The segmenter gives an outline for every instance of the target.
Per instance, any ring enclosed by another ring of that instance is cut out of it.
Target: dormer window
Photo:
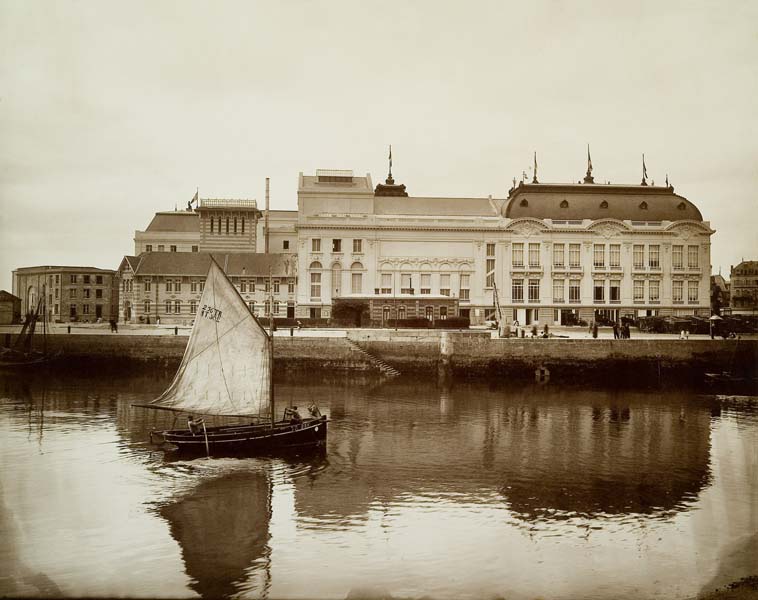
[[[642,210],[647,210],[648,208],[648,206],[646,202],[644,201],[640,203],[639,208]]]
[[[564,199],[560,204],[560,208],[567,208],[569,207],[569,203]]]
[[[608,207],[608,202],[604,200],[600,203],[600,208],[603,209],[607,209]]]
[[[677,207],[679,211],[680,210],[682,211],[686,210],[686,206],[685,202],[681,202]]]
[[[520,203],[520,206],[523,207],[528,207],[528,202],[526,199],[522,199]]]

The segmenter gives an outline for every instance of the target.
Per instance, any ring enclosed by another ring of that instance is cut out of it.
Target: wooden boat
[[[188,427],[184,429],[171,429],[151,434],[151,438],[175,446],[181,451],[211,454],[266,454],[283,450],[325,446],[328,421],[314,404],[309,407],[309,415],[304,417],[292,408],[284,409],[282,419],[277,420],[273,392],[273,331],[267,333],[218,264],[212,259],[194,325],[182,361],[172,382],[166,391],[152,402],[135,406],[188,414]],[[241,424],[207,427],[201,418],[195,419],[196,414],[223,417],[236,417],[243,420]]]
[[[40,298],[34,311],[30,311],[25,320],[21,330],[12,348],[0,348],[0,369],[14,369],[34,367],[48,364],[59,357],[61,353],[50,353],[47,346],[48,324],[47,313],[44,298]],[[38,321],[42,322],[42,350],[35,350],[32,346]]]

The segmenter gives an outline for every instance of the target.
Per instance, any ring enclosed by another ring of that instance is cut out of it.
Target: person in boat
[[[315,404],[311,404],[308,408],[308,410],[310,414],[313,418],[319,418],[322,416],[320,411],[317,405]]]
[[[192,415],[188,415],[187,422],[188,428],[193,435],[197,435],[200,431],[200,429],[204,423],[204,419],[201,417],[196,418]]]
[[[298,411],[298,409],[296,406],[291,408],[285,408],[284,415],[284,419],[287,420],[289,419],[290,424],[298,424],[302,422],[302,418]]]

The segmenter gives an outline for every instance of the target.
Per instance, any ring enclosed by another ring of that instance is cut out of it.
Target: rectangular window
[[[57,299],[59,296],[59,288],[55,288],[54,293],[55,291],[55,298]]]
[[[431,274],[427,273],[422,273],[420,279],[421,280],[420,291],[421,294],[427,294],[427,295],[431,293]]]
[[[562,303],[565,301],[564,296],[564,279],[554,279],[553,282],[553,302],[558,303]]]
[[[70,283],[72,284],[76,284],[77,282],[77,275],[70,275]]]
[[[86,284],[90,284],[90,275],[84,275],[83,278],[83,283]]]
[[[148,252],[152,252],[153,248],[152,244],[147,244],[145,247],[145,251]]]
[[[699,261],[698,257],[699,251],[699,247],[695,245],[689,245],[688,248],[688,268],[693,269],[699,267]]]
[[[249,309],[252,314],[256,314],[255,302],[254,301],[250,301],[248,305]]]
[[[225,221],[225,230],[226,234],[229,234],[230,228],[230,221],[228,217],[227,217]]]
[[[273,293],[278,294],[280,293],[280,280],[278,279],[274,279],[273,282]]]
[[[311,273],[310,278],[311,287],[310,292],[311,299],[320,299],[321,295],[321,273]]]
[[[90,310],[90,305],[88,304],[83,304],[82,309],[83,307],[83,314],[89,314]]]
[[[180,279],[177,279],[175,283],[175,292],[181,292],[181,288],[182,282]]]
[[[247,291],[247,281],[245,280],[241,280],[240,283],[240,292],[242,293],[246,293]],[[194,287],[192,283],[191,286],[193,286]]]
[[[593,266],[596,268],[605,268],[605,245],[601,244],[594,244],[593,259]]]
[[[494,258],[486,258],[486,278],[485,287],[489,288],[493,288],[495,285],[495,268],[496,262]]]
[[[83,291],[83,298],[87,299],[91,297],[90,296],[91,291],[89,288],[85,288]]]
[[[160,252],[164,252],[165,250],[165,246],[163,245],[158,245],[158,251]]]
[[[486,246],[486,256],[489,257],[495,257],[495,243],[487,243]]]
[[[649,267],[652,269],[656,269],[660,268],[660,262],[659,258],[660,246],[658,245],[649,245],[648,252],[649,250]]]
[[[412,277],[410,273],[401,273],[401,293],[406,294],[412,294]]]
[[[570,268],[579,268],[581,265],[581,256],[580,252],[581,246],[580,244],[569,244],[569,264]]]
[[[76,298],[77,296],[77,290],[75,289],[70,289],[70,298]]]
[[[191,251],[195,253],[199,252],[199,247],[197,245],[193,245],[191,248]]]
[[[633,298],[635,303],[640,303],[644,302],[644,280],[634,280],[633,285]]]
[[[470,296],[470,289],[469,291],[470,283],[470,274],[461,274],[460,279],[459,296],[461,300],[468,300]]]
[[[611,303],[620,303],[620,299],[621,283],[619,280],[611,280],[610,285],[609,295],[609,299]]]
[[[609,250],[609,265],[612,269],[615,268],[620,268],[620,244],[611,244]]]
[[[214,219],[212,216],[210,219],[210,233],[214,233]]]
[[[233,233],[236,234],[237,232],[237,217],[234,217],[233,222]]]
[[[165,311],[168,315],[169,314],[172,312],[172,303],[170,300],[166,300],[165,305]]]
[[[197,302],[194,300],[190,300],[189,304],[190,314],[194,315],[197,311]]]
[[[673,303],[678,304],[683,304],[683,280],[674,280],[672,283],[672,297]]]
[[[528,296],[529,302],[539,302],[540,298],[540,279],[529,279],[528,284]]]
[[[150,300],[145,300],[144,303],[144,313],[149,316],[151,308],[151,304]]]
[[[444,296],[450,296],[450,274],[440,274],[440,294]]]
[[[320,252],[321,250],[321,240],[318,238],[314,238],[310,241],[312,241],[312,252]]]
[[[580,280],[570,280],[569,285],[569,303],[579,303],[581,298],[580,287]]]
[[[523,267],[524,263],[523,261],[524,259],[523,253],[524,247],[523,243],[514,243],[512,246],[512,267]]]
[[[241,218],[241,233],[244,234],[245,232],[245,217]]]
[[[523,279],[512,279],[512,302],[523,302],[524,298],[524,288]]]
[[[656,280],[650,280],[648,286],[649,302],[656,303],[660,301],[660,281]]]
[[[640,244],[633,246],[633,265],[634,269],[644,269],[644,246]]]
[[[270,304],[269,300],[266,300],[264,303],[264,315],[270,315]]]
[[[336,252],[337,253],[342,252],[341,243],[342,239],[333,239],[332,242],[332,252]]]
[[[103,283],[103,276],[99,275],[97,275],[96,278],[96,285],[102,285]]]
[[[60,281],[59,276],[57,273],[55,276],[55,281],[56,285],[59,284]]]
[[[55,304],[54,307],[54,314],[59,314],[59,304]]]
[[[191,292],[197,292],[197,281],[195,280],[191,280],[190,285],[191,286],[190,289]]]
[[[562,244],[553,244],[553,263],[554,267],[564,267],[565,263],[565,244],[561,243]]]
[[[276,315],[280,314],[279,313],[280,307],[280,302],[275,300],[273,304],[273,313]]]
[[[688,281],[688,303],[692,304],[696,304],[698,301],[698,293],[699,285],[697,281]]]
[[[96,289],[95,292],[96,296],[94,296],[98,299],[102,299],[103,295],[103,290],[101,289]]]
[[[392,273],[381,273],[381,294],[392,294]]]
[[[354,294],[362,294],[362,273],[351,273],[351,292]]]
[[[353,239],[353,253],[362,253],[362,240],[360,239]]]
[[[295,292],[295,281],[291,279],[288,282],[288,294],[294,294]],[[252,287],[250,291],[254,291],[254,287]]]
[[[204,288],[204,281],[200,281],[199,283],[198,281],[198,290],[201,294],[203,292]],[[251,291],[254,291],[254,289],[251,289]]]
[[[529,243],[529,267],[540,267],[540,243]]]
[[[672,245],[672,266],[673,270],[683,270],[683,245]]]
[[[605,280],[595,280],[593,287],[593,299],[595,303],[605,303]]]
[[[283,240],[282,245],[283,243],[283,250],[289,250],[289,240]]]
[[[144,291],[146,292],[150,292],[151,290],[151,280],[147,279],[145,280],[144,281]]]
[[[181,301],[179,300],[175,300],[174,303],[174,311],[176,314],[180,314],[181,312]]]
[[[170,248],[170,252],[177,252],[177,246],[175,245],[171,245]]]
[[[165,286],[166,292],[172,292],[173,290],[173,280],[169,279],[167,279],[165,283]]]

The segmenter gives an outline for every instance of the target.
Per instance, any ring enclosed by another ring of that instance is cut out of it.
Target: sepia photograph
[[[448,0],[0,0],[0,598],[366,600],[758,600],[758,3],[750,1]]]

